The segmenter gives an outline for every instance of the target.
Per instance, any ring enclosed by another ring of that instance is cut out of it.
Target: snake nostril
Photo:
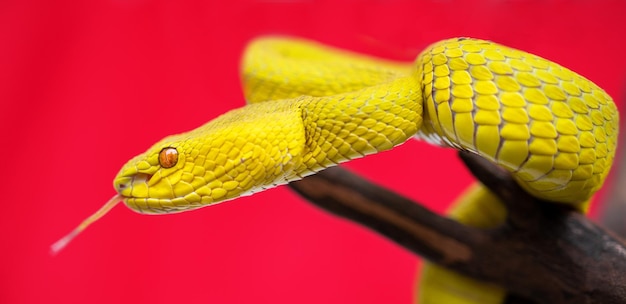
[[[120,193],[123,191],[124,191],[131,187],[130,186],[132,181],[131,179],[127,177],[122,177],[124,178],[119,178],[114,181],[114,187],[117,192]]]
[[[125,191],[129,188],[129,183],[121,182],[115,184],[115,190],[120,194]]]

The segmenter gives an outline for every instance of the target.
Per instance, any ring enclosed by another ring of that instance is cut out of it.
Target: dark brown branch
[[[626,303],[626,243],[592,223],[585,217],[562,206],[558,206],[537,200],[529,196],[515,184],[509,175],[477,156],[462,153],[462,158],[480,180],[502,198],[510,212],[508,223],[495,230],[485,231],[465,226],[431,212],[418,204],[364,180],[359,177],[340,168],[333,168],[290,184],[293,189],[314,204],[375,230],[415,253],[443,266],[475,278],[500,285],[511,292],[508,303]]]
[[[331,212],[362,224],[377,231],[412,251],[418,253],[428,259],[443,261],[450,263],[470,260],[472,253],[469,244],[481,243],[487,240],[487,236],[479,230],[467,227],[453,220],[439,216],[419,205],[403,197],[367,181],[339,167],[335,167],[304,179],[290,184],[295,191],[311,202]]]

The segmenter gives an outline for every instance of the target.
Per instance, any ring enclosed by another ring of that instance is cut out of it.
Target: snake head
[[[167,137],[156,143],[145,152],[129,160],[121,169],[114,180],[114,187],[118,193],[73,230],[51,246],[51,253],[56,254],[85,229],[104,215],[122,200],[133,211],[150,214],[171,213],[194,209],[246,195],[288,182],[300,174],[297,170],[302,164],[302,153],[305,148],[304,129],[302,122],[302,113],[298,102],[277,101],[251,105],[231,111],[189,132]]]
[[[140,213],[170,213],[194,209],[249,194],[280,184],[288,182],[304,144],[304,132],[296,109],[291,108],[281,112],[281,106],[273,107],[271,102],[257,105],[252,105],[231,111],[192,131],[167,137],[155,144],[145,152],[133,158],[124,165],[114,180],[114,187],[128,207]]]

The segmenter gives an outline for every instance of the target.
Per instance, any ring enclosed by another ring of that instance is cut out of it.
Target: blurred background
[[[421,49],[438,40],[462,35],[489,39],[551,59],[591,79],[619,101],[623,99],[626,74],[625,1],[509,1],[501,0],[479,1],[315,1],[154,1],[150,0],[66,1],[0,1],[0,140],[2,211],[0,215],[0,303],[411,303],[419,258],[376,234],[317,209],[283,187],[197,211],[165,216],[141,216],[119,205],[56,256],[49,255],[49,246],[113,196],[112,179],[123,163],[164,136],[192,129],[228,110],[244,105],[238,73],[239,58],[247,41],[260,35],[275,34],[300,36],[360,52],[400,60],[412,61]],[[395,149],[349,163],[348,168],[441,212],[473,180],[451,150],[438,149],[419,142],[410,142]],[[593,215],[602,211],[599,205]]]

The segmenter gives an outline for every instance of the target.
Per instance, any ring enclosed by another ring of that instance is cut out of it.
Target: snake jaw
[[[135,212],[143,214],[154,214],[169,213],[187,210],[188,208],[179,208],[179,206],[173,207],[171,202],[182,199],[173,192],[173,187],[167,178],[163,178],[163,173],[158,170],[153,174],[148,173],[144,170],[139,170],[131,166],[131,167],[125,170],[123,168],[114,181],[114,188],[123,199],[124,204]]]

